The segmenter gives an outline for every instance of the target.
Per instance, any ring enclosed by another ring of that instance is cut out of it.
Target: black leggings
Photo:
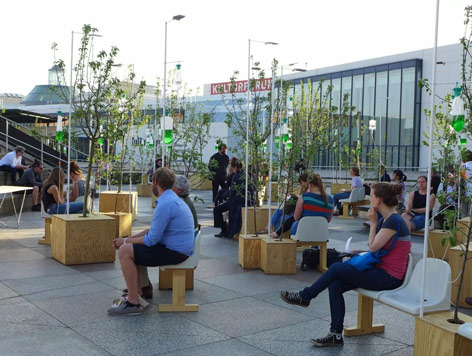
[[[289,231],[290,231],[291,227],[295,220],[293,216],[287,219],[276,232],[278,236],[281,236],[284,232]]]

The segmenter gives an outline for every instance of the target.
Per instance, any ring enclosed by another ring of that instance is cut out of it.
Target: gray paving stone
[[[272,354],[270,354],[247,344],[242,342],[235,339],[230,340],[222,341],[204,345],[195,347],[189,349],[185,349],[164,354],[162,355],[175,356],[186,356],[190,355],[195,356],[220,355],[243,356],[268,356]]]
[[[17,249],[6,249],[0,250],[0,262],[16,262],[43,259],[46,257],[41,254],[36,252],[31,249],[27,248],[19,248]]]
[[[55,276],[48,276],[29,278],[11,279],[4,282],[4,284],[20,294],[25,295],[60,289],[87,283],[95,282],[95,279],[81,273],[70,274]]]
[[[217,259],[206,259],[199,262],[198,266],[195,272],[195,278],[200,279],[222,275],[227,275],[247,272],[250,270],[243,270],[239,264],[229,262]]]
[[[285,303],[280,297],[280,292],[273,292],[265,294],[252,296],[253,297],[294,311],[308,315],[315,318],[330,317],[329,294],[327,290],[317,296],[317,298],[311,300],[310,306],[306,308],[293,305]],[[345,301],[345,307],[347,311],[357,310],[358,303],[358,299],[356,295],[345,293],[344,297]]]
[[[225,340],[227,336],[174,314],[154,314],[135,317],[109,317],[106,321],[89,325],[84,325],[72,328],[77,332],[109,352],[114,355],[131,355],[150,356],[205,344]]]
[[[3,324],[10,323],[19,323],[33,325],[41,325],[60,326],[61,324],[60,322],[43,311],[41,309],[30,303],[9,303],[0,305],[0,324],[3,328]]]
[[[47,258],[52,258],[51,249],[49,246],[38,245],[38,247],[32,248],[31,249],[31,250],[36,252],[42,255]]]
[[[69,326],[90,325],[107,319],[116,317],[107,314],[107,310],[112,304],[115,299],[122,295],[118,290],[112,290],[91,294],[70,296],[37,301],[33,301],[32,303],[63,323]],[[157,307],[151,304],[143,313],[150,314],[157,311]]]
[[[309,342],[312,338],[325,336],[329,330],[329,323],[319,319],[296,324],[241,337],[239,339],[254,346],[276,355],[364,355],[380,355],[398,350],[405,347],[406,345],[380,337],[370,335],[350,338],[344,338],[344,347],[322,348],[315,347]]]
[[[0,301],[0,305],[13,304],[27,303],[28,301],[22,297],[10,297],[12,298],[1,299]]]
[[[251,271],[251,272],[220,276],[202,279],[202,281],[222,287],[249,296],[289,289],[297,289],[306,287],[308,284],[280,276],[274,275],[265,275],[261,270]]]
[[[413,347],[409,346],[402,349],[386,354],[384,355],[393,356],[412,356],[413,354]]]
[[[101,264],[85,265],[71,267],[75,270],[83,273],[97,280],[103,280],[117,277],[122,276],[122,272],[119,263],[118,259],[113,263],[105,263]]]
[[[109,354],[72,330],[62,327],[56,327],[38,326],[15,324],[2,324],[0,330],[0,354],[4,355],[27,356],[61,356],[65,355],[72,356],[104,356]]]
[[[29,261],[26,263],[22,261],[20,262],[8,262],[0,264],[0,280],[4,280],[35,277],[60,275],[78,273],[72,269],[57,262],[51,259],[39,259]]]
[[[377,334],[386,338],[409,345],[413,345],[414,343],[415,317],[412,316],[389,307],[383,304],[374,305],[373,322],[376,323],[381,323],[385,324],[385,332],[382,334]],[[344,324],[346,326],[351,326],[356,325],[357,319],[357,311],[346,312]]]
[[[17,242],[23,246],[29,248],[33,248],[38,247],[38,237],[29,237],[15,238],[15,237],[11,239]],[[41,237],[44,235],[44,234],[44,230],[37,235]],[[32,236],[30,235],[29,235],[27,236]],[[48,246],[47,246],[48,248],[50,247]]]
[[[7,287],[5,284],[1,283],[0,284],[0,300],[15,297],[19,296],[18,295],[15,291]]]
[[[92,282],[83,284],[70,286],[63,288],[54,289],[30,294],[23,296],[29,301],[35,301],[46,300],[54,298],[66,297],[71,296],[78,296],[82,295],[87,299],[87,294],[110,291],[115,291],[115,289],[103,283],[97,282]]]
[[[234,256],[238,257],[238,250],[239,246],[237,241],[233,239],[225,239],[226,243],[225,245],[213,245],[215,244],[202,245],[200,250],[200,254],[208,257],[228,260],[228,257]],[[217,239],[216,237],[213,238]]]
[[[309,320],[308,316],[298,313],[249,297],[201,305],[198,313],[181,313],[182,316],[230,336],[240,336],[304,321]]]
[[[18,249],[23,247],[24,246],[15,241],[10,239],[0,239],[0,250],[9,249]],[[0,261],[1,262],[2,262],[1,258]]]

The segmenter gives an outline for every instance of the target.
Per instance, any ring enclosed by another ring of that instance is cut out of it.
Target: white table
[[[17,223],[17,228],[19,228],[21,216],[27,191],[33,189],[32,187],[14,186],[0,186],[0,195],[3,195],[3,197],[0,204],[0,211],[6,198],[9,193],[12,200],[12,203],[14,210]],[[19,192],[23,192],[23,197],[20,209],[18,215],[15,204],[13,193],[17,193]],[[8,225],[1,221],[0,222],[3,226],[8,227]]]

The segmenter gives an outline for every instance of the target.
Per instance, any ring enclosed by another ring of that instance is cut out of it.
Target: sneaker
[[[121,299],[115,300],[113,304],[108,310],[108,314],[113,315],[123,315],[132,316],[141,315],[143,310],[143,308],[140,304],[136,305],[132,305],[132,304],[128,302],[127,297],[122,297]]]
[[[370,225],[371,227],[370,222],[363,222],[363,226],[369,229],[370,229]]]
[[[310,303],[310,301],[303,300],[301,297],[299,292],[285,291],[281,291],[280,295],[281,299],[287,303],[304,307],[308,307]]]
[[[339,333],[339,334],[331,332],[328,335],[322,338],[315,339],[311,339],[311,343],[316,346],[318,347],[322,347],[343,346],[343,343],[344,345],[342,334]]]
[[[41,210],[41,206],[39,205],[33,205],[31,209],[31,211],[33,211],[40,212]]]

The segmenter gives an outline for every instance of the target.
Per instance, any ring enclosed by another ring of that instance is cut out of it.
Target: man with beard
[[[108,313],[114,315],[141,315],[143,308],[139,300],[142,290],[138,275],[137,265],[152,267],[167,265],[178,264],[186,260],[193,252],[195,233],[193,216],[187,204],[172,191],[175,181],[175,174],[167,168],[160,168],[153,174],[153,184],[152,188],[155,195],[159,196],[153,216],[150,229],[139,233],[127,238],[118,238],[113,241],[115,248],[119,249],[119,257],[123,275],[127,285],[128,294],[123,296],[120,302],[108,309]]]

